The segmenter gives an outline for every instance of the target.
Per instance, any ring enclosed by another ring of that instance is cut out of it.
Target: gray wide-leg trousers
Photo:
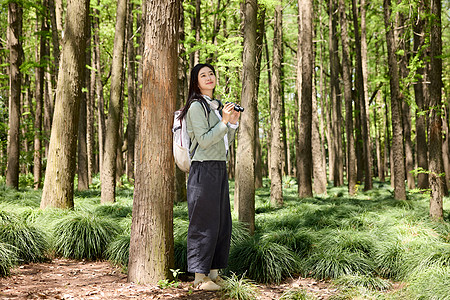
[[[187,186],[187,195],[189,218],[189,224],[187,240],[187,250],[188,272],[195,273],[208,274],[211,269],[222,269],[227,267],[230,246],[232,222],[230,208],[229,191],[227,170],[225,161],[206,161],[202,162],[194,161],[190,168]]]

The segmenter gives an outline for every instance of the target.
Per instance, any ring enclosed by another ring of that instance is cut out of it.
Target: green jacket
[[[229,125],[225,125],[218,117],[215,113],[213,109],[208,113],[200,102],[196,101],[191,104],[186,116],[187,128],[188,134],[191,140],[190,152],[192,153],[198,143],[192,161],[207,161],[211,160],[220,161],[227,161],[227,152],[225,147],[224,136],[227,135],[228,139],[228,144],[231,145],[235,135],[236,129],[232,129]],[[206,118],[206,114],[209,118],[209,124]]]

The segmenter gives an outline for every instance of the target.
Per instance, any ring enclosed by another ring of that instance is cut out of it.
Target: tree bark
[[[398,200],[406,200],[405,182],[404,184],[405,176],[403,141],[403,130],[402,123],[401,104],[404,99],[399,87],[399,73],[397,63],[395,42],[393,25],[391,21],[391,0],[384,0],[383,3],[387,45],[389,72],[391,96],[391,117],[393,131],[392,134],[392,152],[394,172],[394,197]]]
[[[143,284],[156,284],[160,279],[171,278],[170,268],[173,268],[174,257],[173,226],[173,205],[174,193],[171,187],[175,185],[171,127],[176,104],[177,90],[172,84],[177,82],[178,60],[178,36],[180,5],[180,1],[176,0],[168,1],[147,1],[145,14],[147,19],[152,21],[145,24],[145,44],[143,60],[144,79],[142,93],[142,104],[139,117],[140,121],[137,148],[136,176],[130,246],[130,255],[128,269],[128,281]]]
[[[348,29],[348,23],[345,10],[345,0],[339,0],[339,5],[341,29],[342,47],[342,61],[343,73],[344,95],[345,101],[346,121],[347,155],[347,169],[348,191],[350,195],[355,195],[357,191],[356,186],[356,159],[355,146],[353,132],[353,120],[352,97],[352,83],[351,72],[350,51]]]
[[[84,82],[86,59],[85,54],[89,12],[89,0],[73,0],[68,3],[66,22],[66,32],[63,41],[61,61],[62,68],[59,73],[57,88],[57,98],[50,141],[48,160],[40,208],[52,207],[63,208],[73,208],[73,196],[77,141],[79,110]]]
[[[298,181],[298,194],[300,198],[313,197],[312,188],[312,159],[311,142],[312,120],[312,84],[313,62],[313,44],[312,37],[313,33],[312,24],[313,0],[298,0],[299,14],[299,51],[301,54],[301,83],[301,98],[299,146],[300,155],[297,159]]]
[[[364,85],[364,80],[362,56],[362,48],[360,35],[356,0],[352,0],[352,6],[356,53],[356,76],[357,92],[361,110],[360,110],[362,126],[363,147],[364,151],[363,153],[364,157],[364,191],[370,190],[373,188],[372,177],[372,157],[370,133],[369,111],[368,110],[369,106],[368,100],[366,97],[366,89]]]
[[[429,161],[429,183],[431,191],[430,206],[430,216],[434,219],[443,219],[443,199],[444,177],[442,173],[442,121],[441,117],[442,83],[442,50],[441,5],[441,0],[431,0],[430,14],[431,20],[430,25],[430,65],[431,69],[430,76],[430,112],[428,137]]]
[[[344,184],[343,179],[343,170],[342,147],[342,135],[341,130],[342,118],[341,99],[340,97],[341,93],[339,85],[339,78],[338,78],[340,66],[339,67],[338,45],[338,41],[336,29],[337,25],[337,2],[330,0],[329,3],[329,24],[330,28],[329,33],[329,46],[330,64],[331,110],[331,134],[330,157],[330,174],[335,186],[341,186]]]
[[[424,89],[426,88],[424,81],[425,72],[423,67],[419,67],[416,71],[417,75],[416,77],[417,81],[414,85],[414,89],[415,99],[417,107],[416,112],[416,141],[417,163],[418,168],[425,170],[428,170],[428,149],[426,136],[427,124],[425,111],[428,106],[425,97],[425,93]],[[426,5],[427,1],[421,0],[419,2],[419,8],[416,22],[414,22],[413,29],[413,50],[419,61],[424,61],[424,53],[426,17],[424,15],[427,9]],[[419,172],[417,181],[419,189],[428,189],[429,185],[428,180],[428,174],[425,172]]]
[[[111,72],[111,94],[108,111],[108,117],[105,138],[105,149],[101,172],[101,203],[111,203],[115,202],[116,173],[117,171],[116,161],[117,157],[117,148],[119,141],[119,135],[120,117],[122,109],[121,105],[121,87],[123,72],[124,42],[125,44],[125,26],[127,6],[127,0],[119,0],[117,4],[116,22],[114,44],[113,56]]]
[[[13,188],[18,189],[19,181],[19,166],[20,144],[20,110],[21,88],[22,75],[20,71],[20,67],[22,63],[22,44],[20,40],[22,33],[22,23],[23,9],[20,3],[12,1],[8,5],[8,24],[7,39],[9,54],[9,61],[10,65],[9,70],[9,91],[9,116],[8,129],[7,160],[6,185]]]
[[[273,48],[272,78],[271,79],[272,84],[270,113],[271,123],[271,132],[272,138],[271,149],[270,153],[271,157],[270,161],[271,175],[271,203],[274,207],[283,205],[282,174],[282,168],[283,158],[282,159],[283,150],[281,124],[282,115],[281,94],[281,75],[282,55],[281,51],[283,34],[282,31],[282,7],[279,2],[275,9],[274,37]]]
[[[244,21],[243,31],[244,35],[242,85],[241,97],[242,105],[247,109],[241,116],[240,126],[238,136],[238,144],[236,161],[236,186],[235,199],[237,206],[238,219],[247,225],[251,234],[253,234],[255,229],[255,174],[254,170],[255,158],[255,123],[257,119],[255,107],[256,105],[256,91],[255,87],[256,81],[256,42],[257,34],[256,30],[257,24],[257,11],[258,7],[257,0],[245,0]]]
[[[45,52],[46,54],[46,44],[44,36],[41,35],[39,41],[39,50],[36,50],[36,60],[40,66],[36,67],[35,76],[35,90],[36,88],[35,97],[36,105],[34,123],[34,148],[33,159],[34,189],[36,190],[41,188],[42,166],[42,145],[41,141],[42,131],[42,123],[44,95],[44,65],[43,67]],[[43,32],[47,30],[46,25],[45,16],[41,14],[40,19],[41,25],[39,30]]]
[[[128,95],[128,120],[126,138],[127,136],[127,160],[126,164],[127,176],[129,180],[134,180],[134,163],[135,159],[134,155],[135,151],[136,112],[135,85],[136,80],[135,71],[135,56],[133,24],[134,23],[133,12],[134,6],[132,0],[128,4],[127,31],[127,79],[128,87],[127,85]]]

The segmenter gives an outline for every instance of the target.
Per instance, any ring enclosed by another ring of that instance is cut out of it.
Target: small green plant
[[[383,291],[389,289],[392,285],[390,281],[377,277],[370,275],[361,275],[357,274],[355,275],[352,274],[348,275],[344,275],[333,281],[337,286],[342,286],[351,288],[352,287],[361,287],[366,288],[372,290],[376,290]]]
[[[221,291],[221,298],[224,299],[247,300],[254,300],[258,298],[257,288],[256,284],[252,281],[244,277],[246,275],[244,274],[239,278],[235,273],[231,273],[230,277],[226,277]]]
[[[311,300],[316,299],[316,298],[310,295],[305,291],[299,288],[292,288],[294,289],[290,289],[284,292],[279,299],[280,300]]]
[[[106,256],[108,260],[115,264],[121,266],[125,270],[127,270],[129,257],[130,238],[130,234],[123,234],[116,237],[108,246],[106,252]]]
[[[170,281],[169,279],[165,279],[161,280],[158,281],[158,287],[162,289],[173,288],[177,288],[179,285],[178,276],[184,273],[178,269],[169,269],[172,273],[172,275],[174,279]]]

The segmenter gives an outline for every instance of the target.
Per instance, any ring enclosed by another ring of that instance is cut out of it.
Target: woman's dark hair
[[[193,69],[191,70],[189,87],[188,95],[188,99],[187,102],[178,118],[179,119],[181,119],[185,117],[189,109],[191,104],[195,101],[203,101],[206,106],[207,104],[202,95],[198,84],[198,77],[199,73],[202,68],[207,67],[211,69],[215,76],[216,74],[215,70],[213,66],[207,63],[202,63],[204,64],[199,64],[195,65]]]

